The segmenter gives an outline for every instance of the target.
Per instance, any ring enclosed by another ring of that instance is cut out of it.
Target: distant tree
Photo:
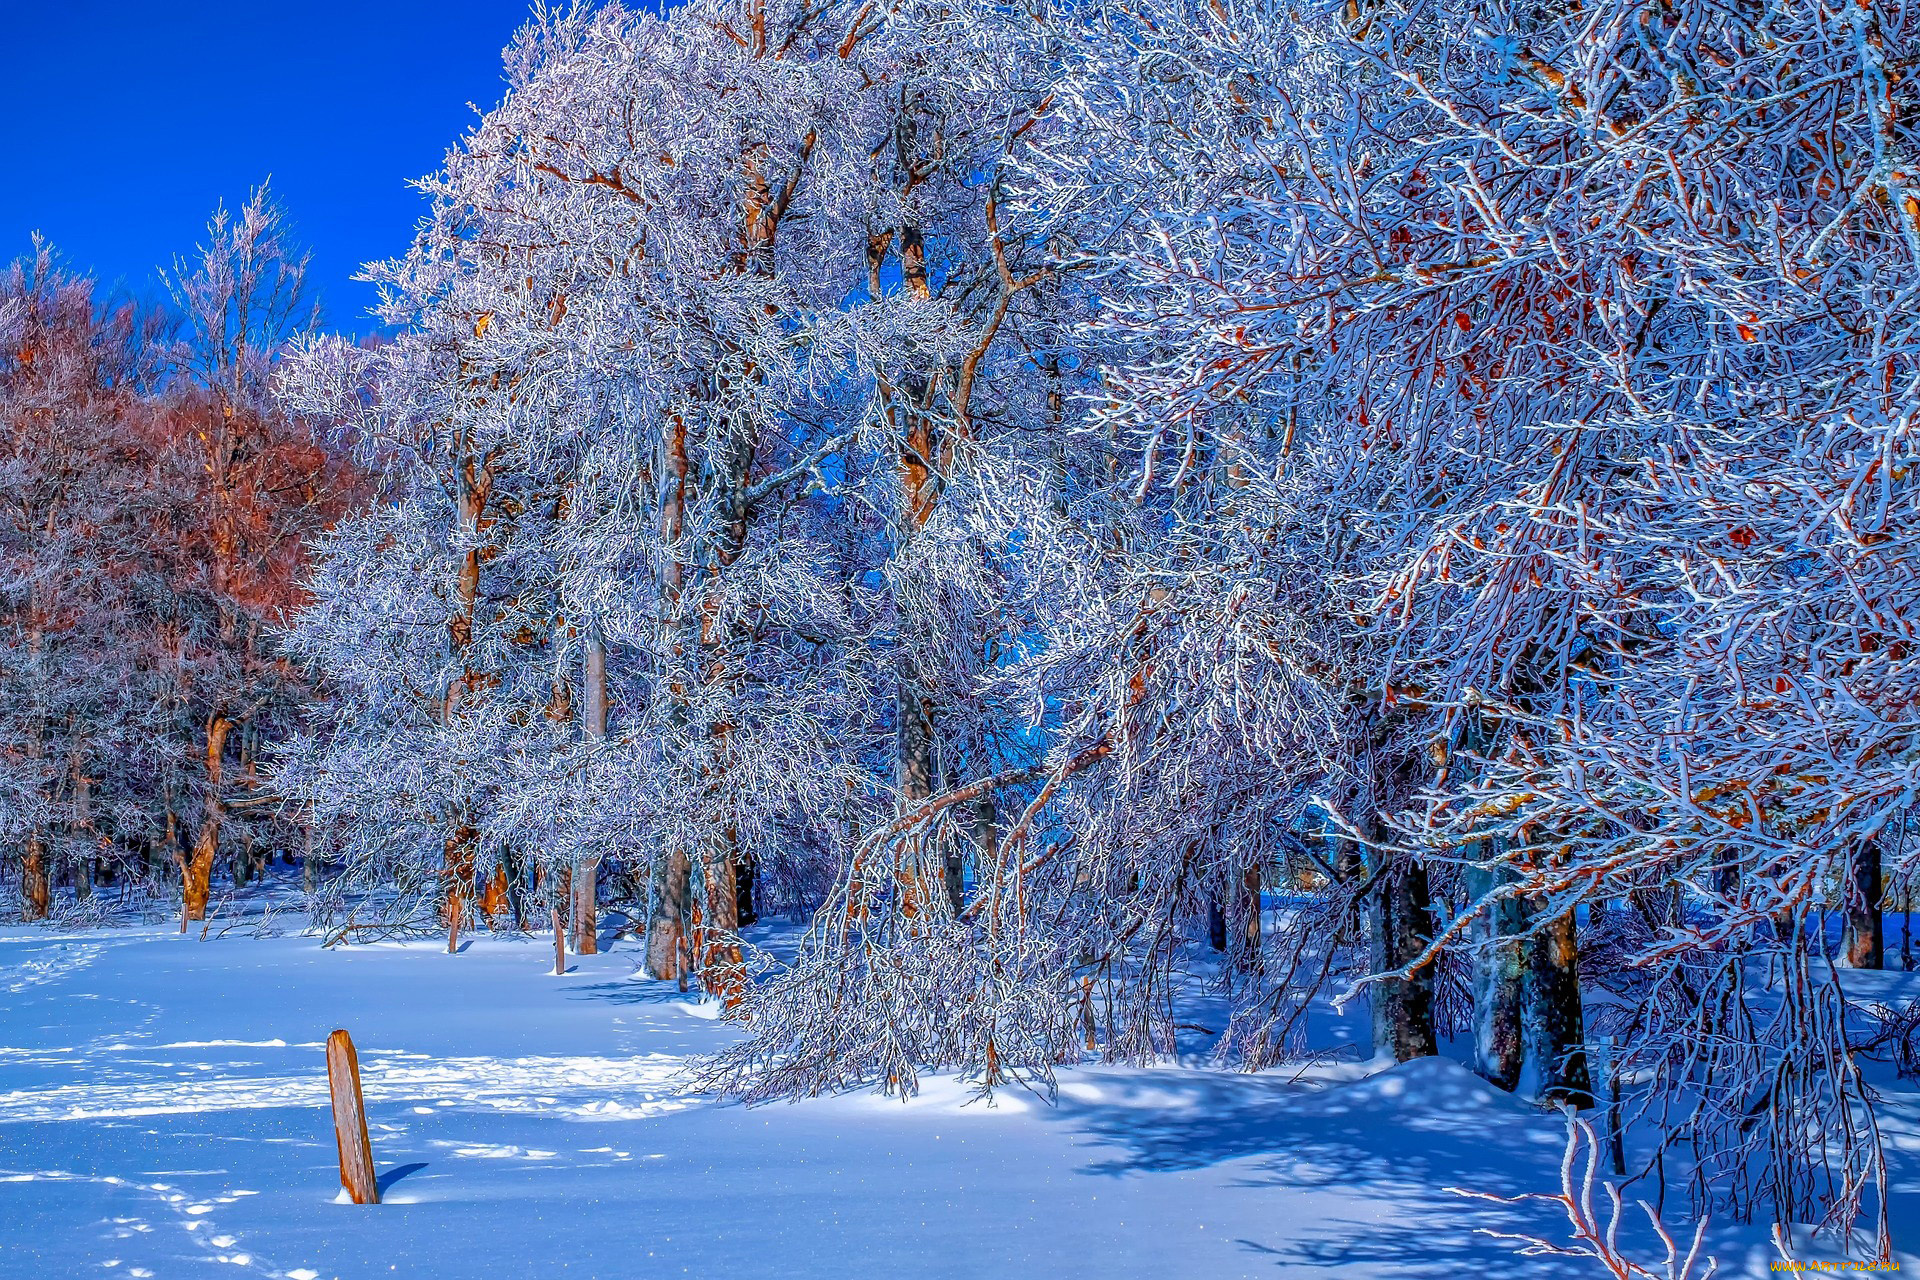
[[[171,862],[181,873],[185,920],[202,917],[223,839],[240,882],[257,871],[265,849],[292,843],[255,767],[263,742],[290,732],[308,698],[301,676],[265,643],[265,633],[298,598],[308,542],[355,498],[357,482],[323,428],[286,418],[264,394],[270,367],[300,317],[301,263],[284,247],[280,216],[260,190],[235,220],[217,212],[199,259],[169,275],[182,315],[97,303],[94,282],[62,273],[45,247],[11,267],[0,288],[6,342],[0,356],[0,404],[9,455],[0,482],[8,512],[3,598],[10,630],[8,700],[0,710],[6,737],[6,826],[23,841],[24,912],[32,919],[48,912],[51,874],[65,873],[79,896],[121,869],[147,874]]]
[[[150,426],[158,318],[129,304],[97,306],[92,281],[67,274],[38,242],[32,256],[16,262],[0,277],[0,512],[0,612],[5,628],[0,670],[0,833],[21,846],[22,903],[28,920],[46,916],[55,874],[65,874],[82,895],[91,889],[100,842],[138,824],[127,794],[100,787],[100,775],[139,734],[141,713],[135,658],[138,626],[123,589],[139,568],[147,532],[141,517],[155,458]]]

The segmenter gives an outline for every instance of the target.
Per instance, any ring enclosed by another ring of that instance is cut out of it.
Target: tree
[[[286,714],[302,695],[289,669],[266,650],[263,635],[297,598],[304,543],[339,512],[347,479],[303,429],[284,420],[267,394],[273,365],[287,344],[318,319],[304,286],[307,257],[290,247],[283,213],[262,184],[234,216],[218,207],[192,260],[180,259],[164,278],[184,325],[172,358],[179,377],[166,421],[177,464],[170,475],[182,504],[174,518],[173,594],[153,601],[181,677],[173,712],[199,726],[198,826],[190,851],[180,857],[185,922],[202,918],[234,784],[225,766],[236,742],[243,746],[241,786],[255,786],[251,746],[254,725]]]
[[[216,338],[206,311],[181,342],[163,314],[96,300],[94,282],[65,274],[41,245],[33,257],[12,265],[0,292],[9,328],[0,401],[6,422],[6,615],[12,628],[10,701],[0,713],[7,740],[9,821],[22,841],[25,915],[47,914],[55,879],[65,876],[77,898],[123,871],[153,882],[168,861],[181,869],[185,920],[203,913],[223,830],[241,882],[256,869],[256,847],[285,836],[258,789],[257,746],[300,714],[307,691],[261,644],[261,634],[297,596],[306,540],[353,497],[354,479],[304,425],[289,424],[265,402],[257,371],[281,330],[235,302],[242,317]],[[260,294],[260,246],[274,227],[259,198],[199,275],[182,276],[183,300],[205,301],[221,292],[211,281],[235,274]],[[198,819],[193,849],[181,847],[180,825]],[[218,390],[191,374],[221,369]]]
[[[425,183],[435,208],[406,257],[374,269],[400,337],[374,349],[312,343],[283,379],[291,401],[347,419],[391,495],[331,535],[289,644],[313,676],[344,691],[337,719],[287,751],[279,782],[336,824],[357,882],[434,898],[455,930],[476,884],[531,855],[586,929],[601,883],[645,882],[648,972],[719,995],[753,1035],[711,1064],[714,1083],[755,1099],[869,1082],[906,1092],[931,1063],[994,1085],[1088,1054],[1145,1061],[1174,1047],[1169,994],[1210,943],[1233,1011],[1221,1058],[1256,1068],[1295,1053],[1312,998],[1368,999],[1377,1053],[1405,1060],[1472,1033],[1478,1069],[1501,1087],[1586,1106],[1591,1034],[1620,1037],[1640,1107],[1684,1111],[1704,1190],[1746,1201],[1750,1171],[1769,1180],[1775,1216],[1855,1217],[1880,1157],[1845,1000],[1812,917],[1842,906],[1854,962],[1873,963],[1874,915],[1912,819],[1911,298],[1920,218],[1910,186],[1912,15],[1895,8],[1741,10],[1649,0],[1512,12],[1370,0],[1335,12],[1130,0],[1064,9],[699,0],[657,17],[616,7],[536,16],[508,52],[511,90]],[[796,957],[752,984],[738,927],[750,892],[815,915]],[[1757,990],[1763,964],[1785,976],[1777,1004]]]
[[[1151,24],[1160,81],[1216,88],[1240,109],[1241,132],[1206,144],[1257,169],[1212,219],[1166,216],[1127,266],[1156,287],[1116,309],[1147,340],[1174,343],[1128,368],[1119,410],[1205,449],[1195,427],[1235,400],[1278,402],[1300,447],[1331,459],[1328,504],[1344,512],[1354,618],[1382,643],[1379,701],[1411,705],[1439,777],[1392,827],[1431,866],[1458,865],[1475,891],[1429,946],[1374,981],[1411,979],[1487,920],[1488,997],[1513,989],[1515,941],[1528,948],[1524,1025],[1547,1093],[1586,1093],[1575,912],[1625,900],[1630,972],[1660,975],[1636,989],[1635,1059],[1691,1104],[1707,1166],[1730,1179],[1759,1144],[1769,1144],[1776,1216],[1791,1218],[1813,1194],[1801,1171],[1832,1159],[1855,1188],[1878,1166],[1858,1079],[1825,1009],[1845,998],[1833,984],[1792,985],[1784,1007],[1734,1031],[1725,1011],[1746,1008],[1747,955],[1777,944],[1804,974],[1805,911],[1872,837],[1908,818],[1890,781],[1908,755],[1899,701],[1910,611],[1888,573],[1903,554],[1886,520],[1904,505],[1905,319],[1917,227],[1894,155],[1911,144],[1883,60],[1912,39],[1905,13],[1783,8],[1754,28],[1719,10],[1627,4],[1498,20],[1478,11],[1355,6],[1341,23],[1274,24],[1288,57],[1269,57],[1233,12]],[[1830,1140],[1732,1119],[1784,1062],[1805,1066],[1794,1106],[1831,1117]],[[1687,925],[1685,901],[1707,904],[1711,925]],[[1508,1046],[1488,1044],[1490,1066],[1509,1075]],[[1849,1191],[1830,1206],[1840,1220],[1860,1207]]]
[[[831,263],[850,246],[779,234],[789,210],[842,189],[814,172],[834,155],[806,125],[830,98],[817,78],[845,79],[820,22],[781,40],[806,41],[822,60],[773,63],[687,14],[665,20],[613,8],[536,21],[509,55],[517,89],[431,182],[437,213],[406,259],[380,268],[409,332],[375,353],[316,345],[288,378],[295,401],[356,409],[368,448],[385,451],[405,500],[335,539],[293,642],[304,659],[338,679],[367,682],[366,709],[324,743],[302,744],[286,778],[361,831],[372,806],[456,805],[428,822],[417,810],[355,856],[411,856],[397,846],[444,831],[448,893],[464,893],[476,861],[515,843],[545,846],[579,884],[608,855],[638,863],[651,883],[649,950],[655,976],[724,985],[739,967],[730,939],[740,861],[778,862],[782,831],[820,832],[847,789],[823,762],[843,758],[846,705],[864,697],[857,655],[849,673],[832,643],[852,632],[844,593],[822,579],[825,545],[808,541],[807,515],[775,507],[826,458],[807,422],[836,408],[846,336],[830,308],[823,325],[792,262]],[[363,661],[365,617],[342,593],[365,574],[390,593],[387,610],[445,618],[454,658],[436,661],[411,634],[392,637],[411,679]],[[432,776],[376,796],[340,789],[353,752],[389,753],[402,725]],[[571,707],[599,703],[574,672],[605,670],[607,724],[571,728]],[[434,688],[451,690],[431,732],[412,703]],[[833,227],[824,209],[801,230]]]
[[[129,821],[118,794],[94,790],[98,769],[139,729],[133,631],[123,585],[137,569],[147,532],[142,517],[154,444],[144,395],[153,387],[156,318],[129,305],[95,306],[93,282],[64,273],[47,247],[36,242],[34,254],[11,265],[0,284],[0,423],[6,451],[0,465],[0,507],[6,514],[0,546],[0,606],[6,619],[4,736],[1,740],[0,831],[21,845],[23,915],[30,920],[47,915],[55,873],[67,874],[81,894],[91,888],[99,839]]]

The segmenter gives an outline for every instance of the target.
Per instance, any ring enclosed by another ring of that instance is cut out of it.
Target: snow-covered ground
[[[1448,1185],[1505,1194],[1555,1188],[1562,1126],[1442,1060],[1420,1061],[1365,1078],[1357,1066],[1298,1080],[1178,1067],[1063,1072],[1057,1106],[1011,1090],[987,1106],[953,1083],[936,1081],[911,1103],[859,1095],[749,1109],[688,1093],[677,1074],[685,1060],[737,1034],[688,997],[631,976],[637,955],[626,943],[552,977],[549,943],[478,936],[457,956],[433,944],[374,944],[324,951],[313,938],[185,937],[160,926],[77,933],[0,929],[0,1277],[455,1277],[851,1276],[976,1278],[1543,1277],[1599,1275],[1565,1259],[1524,1258],[1480,1228],[1562,1234],[1553,1213],[1458,1198]],[[340,1205],[321,1044],[335,1026],[350,1028],[359,1047],[384,1206]],[[1920,1189],[1920,1135],[1910,1094],[1889,1102],[1897,1180]],[[1767,1275],[1769,1254],[1750,1228],[1714,1233],[1723,1274]],[[1920,1195],[1905,1195],[1895,1237],[1911,1248]]]

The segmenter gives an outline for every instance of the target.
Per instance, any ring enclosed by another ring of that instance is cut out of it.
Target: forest
[[[204,940],[263,887],[330,958],[396,942],[459,953],[468,939],[553,935],[579,957],[612,948],[734,1029],[686,1067],[700,1096],[750,1103],[962,1085],[972,1097],[1052,1097],[1087,1069],[1181,1063],[1225,1076],[1448,1057],[1565,1129],[1564,1183],[1535,1186],[1555,1215],[1512,1245],[1568,1259],[1539,1274],[1702,1280],[1708,1222],[1752,1222],[1778,1260],[1824,1246],[1893,1270],[1912,1247],[1920,1005],[1908,928],[1920,839],[1920,5],[1908,0],[1341,0],[682,0],[660,11],[609,3],[537,8],[506,49],[504,91],[420,183],[429,213],[363,274],[383,299],[372,338],[320,326],[287,213],[264,185],[163,274],[164,302],[120,301],[37,241],[0,280],[0,913],[31,938],[157,928]]]

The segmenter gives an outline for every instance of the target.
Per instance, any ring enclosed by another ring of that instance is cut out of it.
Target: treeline
[[[201,251],[166,275],[172,307],[103,300],[94,280],[68,274],[44,244],[0,274],[0,662],[0,835],[17,866],[22,916],[47,917],[61,885],[82,908],[100,886],[183,897],[184,919],[202,918],[217,864],[242,885],[274,855],[304,851],[305,826],[261,789],[264,754],[301,720],[313,692],[305,676],[276,651],[271,631],[299,599],[307,542],[349,505],[357,483],[338,450],[272,406],[266,389],[277,349],[312,317],[302,309],[305,264],[282,241],[278,214],[262,189],[235,215],[217,213]]]
[[[282,650],[331,696],[274,754],[273,791],[336,865],[330,929],[458,929],[565,908],[582,943],[607,898],[629,907],[650,974],[719,996],[751,1034],[712,1066],[714,1084],[755,1099],[871,1083],[906,1091],[931,1066],[994,1084],[1088,1055],[1143,1061],[1173,1048],[1176,993],[1195,949],[1223,956],[1221,1060],[1255,1068],[1306,1053],[1316,998],[1365,999],[1377,1052],[1407,1060],[1461,1037],[1495,1085],[1586,1107],[1619,1085],[1638,1177],[1685,1176],[1698,1201],[1788,1221],[1887,1222],[1870,1064],[1916,1062],[1914,1009],[1849,996],[1836,967],[1883,963],[1882,910],[1908,893],[1918,726],[1920,207],[1915,7],[1897,0],[1755,6],[1636,0],[1525,9],[1370,0],[1334,6],[1132,0],[1067,6],[694,0],[661,16],[612,6],[539,16],[507,51],[509,90],[424,185],[434,204],[407,254],[374,267],[393,343],[302,342],[274,380],[282,410],[336,423],[383,496],[326,532]],[[751,953],[737,930],[757,910],[812,918],[789,964]]]

